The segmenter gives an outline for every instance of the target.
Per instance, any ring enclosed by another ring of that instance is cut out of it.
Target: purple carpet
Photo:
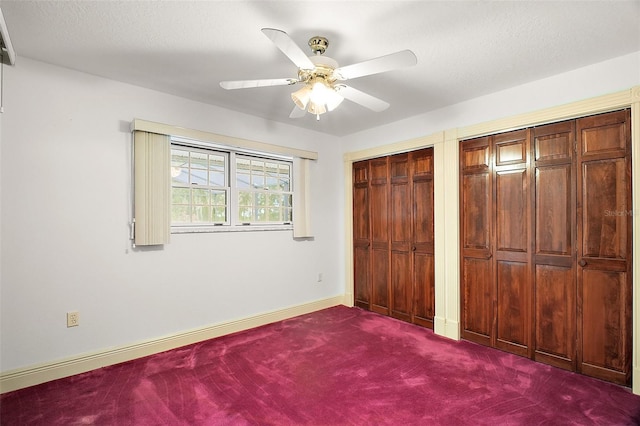
[[[288,320],[67,378],[4,394],[0,400],[0,421],[3,425],[368,425],[640,425],[640,397],[632,394],[629,389],[558,369],[465,341],[456,342],[435,335],[429,330],[359,309],[339,306]]]

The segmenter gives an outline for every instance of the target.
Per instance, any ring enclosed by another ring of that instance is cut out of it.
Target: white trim
[[[138,130],[154,133],[179,137],[215,144],[222,144],[227,146],[236,148],[283,155],[288,156],[317,160],[318,156],[318,152],[304,150],[276,145],[245,139],[222,135],[204,131],[191,129],[165,124],[138,119],[134,119],[131,124],[131,131]]]
[[[343,303],[343,295],[333,297],[263,313],[240,319],[228,321],[210,326],[196,329],[112,349],[73,357],[53,362],[6,372],[0,375],[0,394],[53,380],[78,374],[106,366],[116,364],[229,334],[253,328],[320,310],[339,305]]]
[[[632,248],[633,252],[633,288],[632,293],[633,297],[632,320],[633,324],[632,339],[633,350],[632,359],[632,389],[634,394],[640,395],[640,268],[637,266],[640,265],[640,87],[636,87],[633,99],[635,101],[631,106],[632,136],[632,208],[633,216],[632,220],[633,236]]]
[[[429,144],[434,145],[434,198],[436,202],[435,223],[436,310],[434,321],[434,330],[437,334],[459,340],[459,309],[460,305],[458,187],[458,141],[464,139],[552,122],[575,118],[623,108],[632,107],[632,182],[633,212],[640,212],[640,86],[635,86],[626,90],[589,99],[474,125],[451,129],[424,137],[344,154],[345,186],[345,295],[353,295],[353,263],[352,240],[353,227],[351,206],[353,202],[351,182],[352,164],[356,161],[383,156],[420,148]],[[634,268],[633,283],[634,306],[633,314],[633,393],[640,395],[640,268]],[[634,214],[633,225],[633,265],[640,265],[640,214]],[[445,143],[443,151],[436,145],[441,141]],[[438,206],[438,200],[445,203],[443,207]]]

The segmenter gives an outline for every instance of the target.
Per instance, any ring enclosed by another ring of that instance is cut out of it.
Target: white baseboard
[[[106,366],[115,364],[173,349],[187,345],[283,320],[327,308],[343,304],[344,296],[340,295],[334,297],[272,311],[237,320],[222,323],[134,344],[98,352],[86,354],[48,363],[0,373],[0,394],[53,380],[78,374]]]
[[[435,316],[434,319],[434,330],[435,334],[455,340],[460,340],[459,323],[460,322],[449,320],[443,317]]]

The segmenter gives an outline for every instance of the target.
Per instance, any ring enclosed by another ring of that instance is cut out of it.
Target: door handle
[[[416,251],[417,247],[416,246],[412,246],[411,250],[414,251]]]
[[[581,267],[585,267],[587,265],[587,261],[583,259],[582,259],[578,262]]]

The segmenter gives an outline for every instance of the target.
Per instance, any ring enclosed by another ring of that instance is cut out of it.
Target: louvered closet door
[[[578,371],[596,377],[622,384],[630,384],[631,377],[632,313],[632,245],[631,162],[630,111],[627,110],[580,119],[576,121],[578,169],[578,274]]]
[[[461,142],[460,147],[460,193],[461,215],[461,270],[462,338],[487,345],[492,345],[494,301],[492,254],[491,240],[493,219],[492,196],[492,165],[490,161],[490,137],[485,137]]]
[[[354,284],[354,304],[361,308],[371,310],[370,249],[371,244],[370,233],[369,208],[369,161],[361,161],[353,164],[353,228]]]
[[[575,371],[576,302],[575,247],[574,243],[576,236],[575,203],[574,120],[534,128],[533,153],[533,161],[535,180],[534,203],[534,232],[535,238],[533,262],[534,274],[534,360]]]

